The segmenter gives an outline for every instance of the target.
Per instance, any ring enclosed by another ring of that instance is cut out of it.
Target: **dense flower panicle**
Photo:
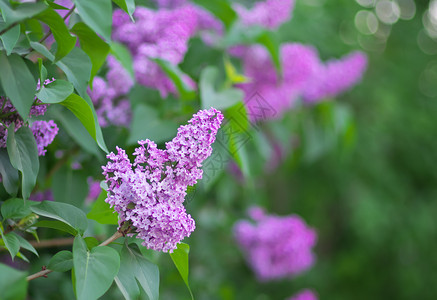
[[[51,144],[58,133],[59,130],[56,123],[52,120],[47,121],[34,121],[30,127],[35,138],[38,150],[38,156],[44,156],[47,150],[44,148]]]
[[[296,275],[306,270],[312,266],[315,260],[315,257],[312,251],[317,239],[316,232],[311,228],[307,227],[306,223],[299,217],[295,215],[286,216],[266,215],[262,209],[256,207],[249,212],[254,222],[244,220],[237,222],[234,227],[234,231],[237,242],[245,253],[249,264],[257,276],[260,281],[264,281],[283,278]]]
[[[16,131],[25,124],[19,115],[16,109],[8,98],[4,97],[0,97],[0,116],[2,114],[0,126],[0,148],[6,148],[8,129],[6,128],[14,124]],[[40,156],[46,153],[45,147],[52,143],[58,132],[58,127],[54,121],[50,120],[51,121],[35,121],[30,127],[37,143],[38,153]],[[43,104],[35,96],[34,100],[35,104],[30,107],[29,117],[41,116],[44,115],[47,110],[48,104]],[[46,85],[54,81],[54,79],[48,79],[43,83]],[[37,89],[41,88],[39,80],[37,83]]]
[[[315,102],[324,98],[332,97],[350,88],[356,84],[361,80],[363,74],[367,67],[367,58],[365,54],[357,51],[350,54],[338,60],[332,60],[328,61],[324,64],[319,64],[316,69],[313,75],[307,84],[303,93],[304,102]]]
[[[276,114],[267,115],[266,118],[281,117],[284,112],[293,107],[296,101],[301,98],[308,103],[312,103],[335,96],[356,84],[361,78],[366,68],[367,60],[365,54],[358,52],[353,53],[338,61],[332,60],[325,64],[320,61],[317,51],[314,47],[295,43],[281,45],[281,64],[283,68],[282,78],[278,77],[277,72],[266,49],[260,46],[244,47],[236,48],[232,51],[243,59],[244,74],[252,80],[248,83],[239,85],[245,92],[245,100],[248,111],[252,111],[250,100],[255,92],[261,95]],[[257,114],[248,114],[253,118]]]
[[[167,252],[176,249],[176,245],[184,238],[190,235],[195,228],[195,222],[186,211],[183,204],[188,186],[196,184],[197,180],[202,178],[201,164],[212,152],[211,144],[215,141],[215,137],[223,119],[223,115],[219,111],[212,109],[200,111],[186,125],[179,128],[177,136],[171,141],[166,143],[166,150],[159,149],[155,143],[149,140],[139,141],[139,145],[133,153],[135,157],[133,165],[123,149],[117,147],[117,154],[111,152],[107,157],[109,161],[106,166],[102,166],[108,189],[108,195],[106,201],[118,212],[120,225],[128,220],[136,229],[137,237],[143,239],[143,244],[151,249]]]
[[[288,299],[289,300],[318,300],[318,295],[317,297],[316,293],[309,289],[304,289],[297,294]]]
[[[95,181],[92,177],[88,177],[87,179],[88,187],[89,185],[89,190],[88,194],[86,198],[87,201],[90,202],[97,199],[100,194],[102,190],[99,181]]]
[[[276,29],[282,24],[286,22],[291,19],[291,14],[294,7],[295,1],[293,0],[268,0],[261,2],[257,2],[251,9],[247,9],[247,8],[238,3],[234,4],[234,8],[237,12],[243,24],[247,26],[258,25],[263,26],[270,29]]]

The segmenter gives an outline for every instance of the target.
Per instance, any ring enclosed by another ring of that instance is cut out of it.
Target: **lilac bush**
[[[211,145],[214,141],[218,130],[223,119],[222,113],[212,108],[208,110],[199,111],[186,125],[179,127],[177,135],[172,141],[166,143],[166,150],[158,149],[156,144],[151,140],[138,141],[140,147],[136,148],[134,153],[135,159],[133,165],[124,150],[117,146],[117,154],[111,153],[107,156],[110,161],[102,168],[108,187],[108,196],[105,201],[111,205],[119,215],[119,223],[121,227],[125,222],[130,222],[138,234],[137,237],[143,239],[143,245],[151,249],[167,252],[176,249],[176,245],[184,238],[190,235],[195,228],[195,222],[186,211],[183,205],[187,187],[196,184],[198,180],[202,178],[202,162],[211,155],[212,150]]]
[[[241,220],[236,223],[234,227],[234,232],[236,240],[243,251],[250,266],[253,270],[260,281],[265,281],[298,275],[308,269],[314,264],[315,257],[311,249],[316,245],[317,235],[313,228],[307,226],[303,219],[295,215],[286,216],[266,215],[263,209],[259,207],[253,207],[248,211],[252,221],[245,220]]]

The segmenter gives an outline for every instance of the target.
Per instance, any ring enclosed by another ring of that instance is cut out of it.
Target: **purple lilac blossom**
[[[213,45],[217,43],[218,37],[221,37],[224,31],[224,26],[222,22],[213,15],[213,14],[202,7],[192,4],[185,0],[153,0],[159,8],[174,9],[184,6],[193,8],[197,19],[197,26],[196,31],[207,45]]]
[[[316,293],[309,289],[304,289],[297,294],[288,299],[289,300],[318,300],[318,295],[317,297]]]
[[[134,16],[137,21],[133,24],[123,11],[119,10],[114,11],[113,18],[114,29],[113,30],[113,39],[124,44],[129,48],[133,58],[133,63],[136,81],[140,84],[149,87],[158,89],[164,98],[170,93],[176,93],[175,86],[158,65],[151,59],[156,58],[164,59],[175,65],[179,64],[182,60],[188,48],[188,40],[195,34],[197,25],[197,19],[196,10],[190,6],[184,6],[172,10],[162,9],[156,11],[143,7],[137,7]],[[183,80],[192,87],[195,83],[187,76]]]
[[[89,202],[97,199],[101,192],[100,182],[99,181],[95,181],[92,177],[88,177],[87,181],[89,188],[89,192],[86,199]]]
[[[49,201],[54,201],[54,199],[52,191],[49,188],[49,190],[37,192],[33,194],[30,195],[29,200],[41,202],[46,200]]]
[[[0,97],[0,114],[5,116],[1,118],[0,129],[0,148],[6,148],[7,137],[8,129],[6,128],[13,124],[15,125],[15,131],[16,131],[25,124],[13,105],[7,97]],[[58,132],[58,126],[51,120],[49,121],[35,121],[30,127],[35,138],[37,145],[39,155],[45,155],[46,151],[45,149],[54,139]],[[29,117],[41,116],[44,115],[47,110],[48,104],[41,104],[41,101],[34,97],[35,104],[31,106],[30,110]],[[48,79],[43,83],[46,85],[54,81],[54,79]],[[37,89],[41,88],[39,80],[37,84]]]
[[[250,10],[240,4],[236,3],[234,4],[234,8],[238,14],[243,24],[247,26],[259,25],[271,29],[276,29],[282,24],[286,22],[291,19],[291,14],[294,7],[295,1],[293,0],[268,0],[261,2],[257,2]]]
[[[212,149],[211,145],[214,141],[218,130],[223,119],[222,113],[212,108],[208,110],[202,110],[193,116],[188,125],[180,126],[176,137],[171,141],[166,143],[166,150],[158,149],[156,144],[152,140],[139,141],[139,146],[133,154],[135,157],[133,165],[124,150],[117,146],[117,154],[111,153],[107,156],[109,160],[106,166],[102,166],[108,189],[108,195],[105,201],[111,205],[119,215],[119,223],[121,227],[124,222],[129,222],[136,228],[137,238],[143,239],[143,245],[151,249],[167,252],[176,249],[176,245],[184,238],[190,235],[195,228],[195,222],[186,211],[183,204],[188,186],[196,184],[198,180],[202,178],[202,162],[211,155]]]
[[[234,231],[237,242],[245,254],[249,264],[260,281],[265,281],[298,275],[311,267],[314,263],[315,257],[312,251],[317,239],[317,235],[313,228],[308,227],[304,221],[298,216],[294,215],[286,216],[266,215],[260,207],[250,209],[249,213],[253,221],[242,220],[237,222],[234,227]]]
[[[310,80],[306,84],[303,94],[303,100],[310,103],[317,102],[322,99],[334,96],[352,87],[360,81],[367,67],[367,58],[364,53],[357,51],[336,60],[330,60],[323,64],[319,64]]]
[[[257,104],[253,109],[250,101],[255,92],[260,94],[277,114],[268,118],[281,117],[283,113],[293,107],[296,101],[301,98],[307,103],[312,103],[320,101],[328,97],[332,97],[350,88],[359,82],[366,68],[368,58],[361,52],[354,52],[339,60],[331,60],[325,64],[320,61],[317,51],[314,47],[295,43],[281,45],[281,64],[283,68],[282,78],[278,78],[277,73],[266,49],[260,46],[244,47],[236,48],[234,52],[243,59],[244,75],[252,80],[248,83],[239,85],[245,92],[245,101],[249,112],[259,108]],[[260,114],[253,112],[248,115],[253,118]]]
[[[238,85],[245,91],[245,102],[251,118],[260,118],[256,111],[260,109],[258,103],[253,102],[254,107],[251,106],[253,94],[257,93],[263,97],[275,113],[268,115],[262,114],[263,117],[270,118],[281,117],[283,112],[287,111],[294,105],[306,83],[313,74],[318,61],[317,51],[312,47],[295,43],[296,44],[286,44],[281,47],[281,63],[283,67],[283,73],[282,78],[278,78],[277,72],[266,49],[261,46],[255,46],[247,48],[243,56],[243,61],[244,75],[252,80],[248,83]]]
[[[157,5],[160,8],[170,8],[168,9],[179,7],[187,3],[187,0],[153,0]]]
[[[88,91],[95,107],[98,120],[101,127],[105,127],[112,125],[128,127],[130,123],[132,114],[129,101],[126,97],[130,89],[134,84],[132,79],[128,73],[114,57],[110,56],[107,59],[109,70],[106,75],[107,82],[103,78],[96,76],[93,80],[93,89]]]
[[[44,156],[47,151],[45,148],[52,143],[57,134],[59,129],[58,130],[57,124],[52,120],[47,121],[34,121],[30,127],[36,141],[39,156]]]

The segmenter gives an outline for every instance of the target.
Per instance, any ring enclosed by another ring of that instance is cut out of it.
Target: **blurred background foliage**
[[[428,16],[435,12],[436,3],[425,1],[396,1],[405,19],[388,20],[390,24],[383,23],[384,13],[373,7],[374,0],[297,1],[292,20],[280,27],[279,34],[281,42],[295,41],[315,45],[323,58],[338,57],[352,50],[361,48],[368,53],[370,61],[368,70],[361,84],[331,103],[323,103],[314,108],[290,112],[281,122],[290,123],[288,135],[296,138],[297,147],[270,174],[258,176],[239,184],[225,173],[204,197],[197,193],[188,208],[192,214],[197,215],[197,228],[189,241],[192,248],[191,263],[192,286],[199,299],[210,299],[214,293],[217,299],[283,299],[301,288],[311,287],[319,293],[321,299],[435,299],[437,292],[436,228],[437,202],[436,170],[437,144],[435,137],[437,130],[437,73],[435,56],[437,48]],[[254,203],[262,204],[271,212],[283,215],[293,213],[301,215],[311,226],[317,228],[319,240],[316,250],[318,261],[310,271],[293,279],[263,284],[257,283],[254,276],[241,259],[241,254],[233,242],[231,232],[234,219],[241,217],[242,208]],[[323,122],[323,115],[337,110],[344,107],[352,116],[351,132],[341,140],[325,145],[327,139],[321,138],[311,142],[304,138],[318,130],[324,130],[323,137],[331,134]],[[304,133],[299,137],[293,128]],[[312,127],[308,118],[316,120]],[[362,25],[363,14],[367,22]],[[315,151],[318,155],[306,155]]]
[[[190,245],[190,284],[196,299],[284,299],[303,288],[313,288],[322,299],[435,299],[437,292],[436,224],[437,206],[437,172],[434,164],[437,158],[436,123],[437,107],[437,2],[404,0],[394,1],[362,0],[297,0],[292,19],[277,31],[280,42],[299,42],[315,45],[323,59],[341,56],[353,50],[362,49],[369,55],[369,66],[362,83],[336,99],[310,107],[299,107],[288,113],[280,120],[251,127],[249,141],[245,144],[249,165],[249,177],[236,176],[227,150],[216,143],[214,153],[222,153],[216,165],[205,163],[207,179],[192,190],[187,199],[187,209],[196,221],[196,230],[186,242]],[[246,217],[245,210],[255,204],[266,207],[269,212],[281,215],[298,214],[317,230],[319,238],[316,248],[317,262],[309,271],[294,278],[259,284],[233,239],[232,227],[237,220]],[[99,179],[103,160],[71,148],[71,140],[61,132],[48,150],[60,149],[64,151],[42,157],[38,183],[40,191],[53,185],[55,200],[83,207],[88,188],[85,182],[88,175]],[[147,256],[159,264],[161,275],[161,299],[189,299],[189,294],[169,256],[145,251]],[[204,65],[224,66],[222,52],[200,45],[199,39],[192,39],[181,69],[197,81]],[[59,274],[49,279],[30,282],[30,299],[61,299],[75,298],[68,274]],[[129,95],[132,106],[147,94],[147,101],[171,118],[173,112],[182,109],[176,99],[160,100],[157,92],[135,86]],[[267,132],[279,137],[284,148],[282,158],[275,164],[269,160],[273,150],[268,148],[257,152]],[[129,132],[124,128],[110,126],[102,130],[109,149],[125,142]],[[42,254],[37,263],[31,265],[35,272],[60,248]],[[93,235],[107,236],[116,229],[95,224]],[[121,299],[121,293],[114,287],[101,299]],[[56,190],[56,180],[71,182],[68,192]],[[86,171],[63,166],[75,163],[87,166]],[[90,152],[97,151],[97,146],[90,141]],[[58,195],[74,196],[71,200],[60,199]],[[169,130],[172,137],[177,130],[174,125]],[[50,239],[50,230],[40,234]]]

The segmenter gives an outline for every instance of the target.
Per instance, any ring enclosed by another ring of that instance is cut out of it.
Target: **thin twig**
[[[44,269],[41,271],[31,275],[26,278],[27,281],[30,281],[37,278],[41,277],[45,277],[50,273],[54,271],[49,269],[48,269]],[[117,231],[109,238],[97,246],[105,246],[109,244],[119,238],[124,236],[125,235],[121,232]]]
[[[75,5],[73,5],[73,6],[64,17],[63,20],[65,21],[73,12],[75,8]],[[46,34],[39,42],[40,43],[44,42],[52,33],[52,32],[49,28],[49,30]]]
[[[7,27],[1,31],[0,30],[0,35],[2,35],[14,27],[19,24],[19,22],[15,22],[11,24]]]

